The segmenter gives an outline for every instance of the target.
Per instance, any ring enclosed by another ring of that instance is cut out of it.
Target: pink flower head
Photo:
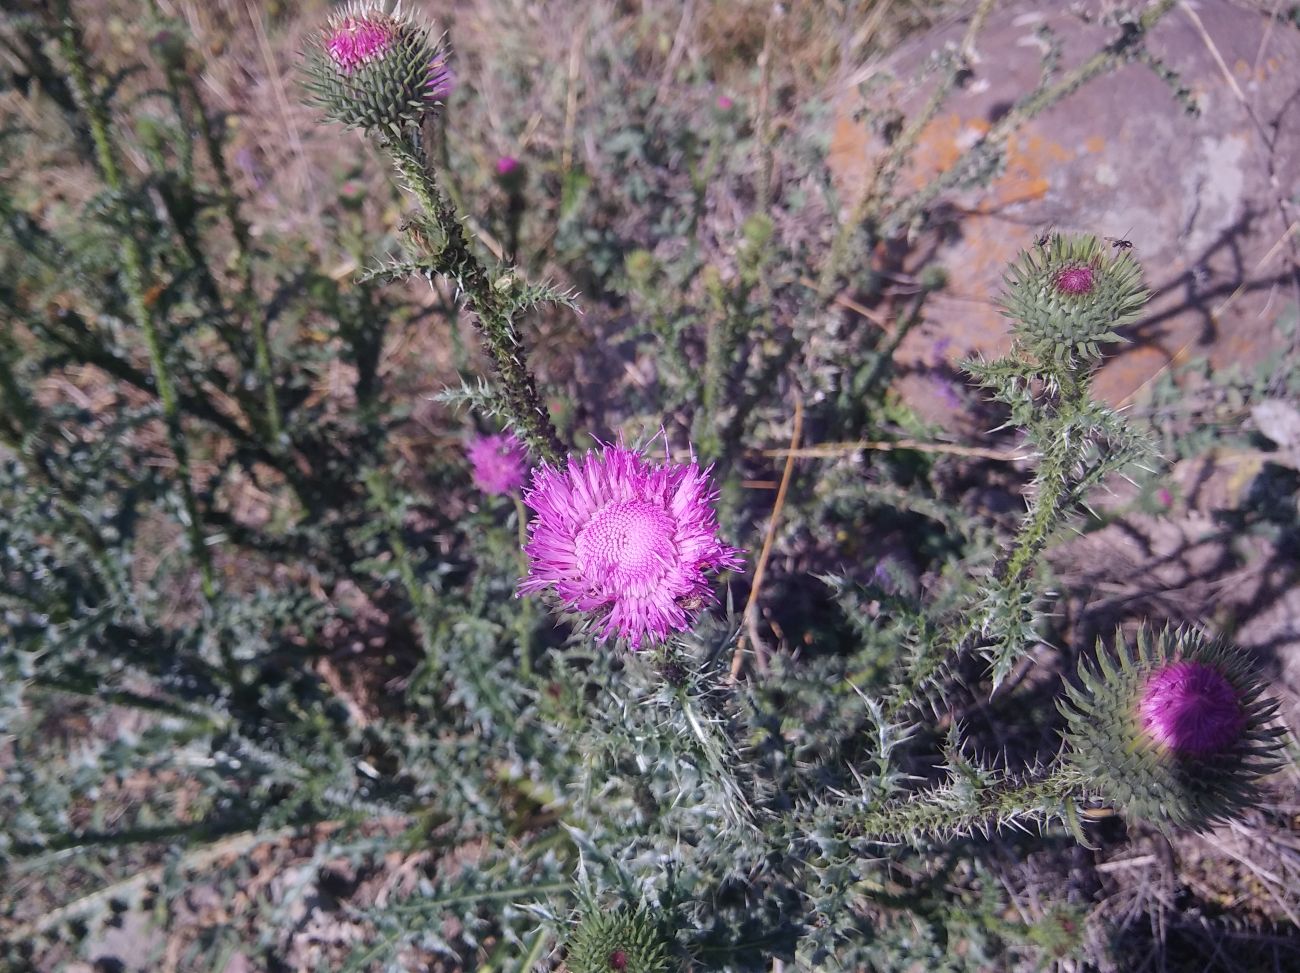
[[[346,16],[332,25],[324,39],[325,47],[330,57],[342,72],[350,75],[358,68],[386,52],[399,37],[398,23],[381,12],[369,12],[356,16]]]
[[[495,166],[498,176],[507,177],[519,170],[520,164],[515,157],[508,155],[504,155],[497,159]]]
[[[1095,281],[1095,276],[1092,268],[1085,265],[1076,265],[1060,270],[1057,274],[1055,281],[1056,288],[1062,293],[1072,296],[1084,295],[1092,291]]]
[[[524,445],[512,434],[496,434],[476,438],[468,444],[466,452],[472,466],[472,476],[475,484],[485,493],[491,495],[507,494],[522,485],[525,477],[527,459]]]
[[[1204,662],[1184,660],[1171,663],[1157,670],[1148,677],[1140,697],[1139,713],[1142,726],[1158,744],[1176,753],[1202,756],[1220,752],[1238,739],[1247,721],[1236,689],[1218,669]]]
[[[634,651],[645,641],[655,642],[688,628],[704,604],[713,598],[705,573],[740,567],[742,553],[719,540],[708,470],[701,470],[696,462],[655,464],[619,443],[588,452],[582,459],[571,458],[563,471],[544,465],[536,470],[523,501],[536,512],[524,550],[529,558],[529,573],[519,584],[520,595],[553,588],[567,608],[594,615],[601,640],[615,636],[627,639]]]
[[[722,111],[729,111],[734,107],[734,103],[733,99],[726,95],[722,95],[717,98],[716,104],[718,109]]]

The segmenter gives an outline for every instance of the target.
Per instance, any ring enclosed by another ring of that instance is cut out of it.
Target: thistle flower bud
[[[451,91],[451,75],[447,64],[448,52],[440,39],[433,39],[430,28],[405,15],[399,3],[390,14],[385,0],[358,0],[330,19],[327,27],[314,38],[308,55],[307,86],[328,117],[347,126],[374,132],[390,132],[417,123]]]
[[[495,171],[498,182],[508,193],[513,194],[518,193],[523,187],[526,180],[527,171],[523,163],[515,157],[510,155],[505,155],[498,158],[495,164]]]
[[[1100,795],[1129,814],[1162,827],[1202,829],[1232,817],[1254,800],[1257,781],[1280,766],[1281,729],[1270,726],[1278,703],[1263,696],[1262,681],[1240,650],[1190,630],[1169,629],[1155,635],[1140,631],[1135,651],[1126,645],[1115,656],[1099,649],[1096,667],[1080,667],[1080,686],[1067,688],[1068,702],[1060,708],[1067,721],[1068,758]]]
[[[1003,313],[1014,320],[1013,331],[1019,341],[1041,361],[1074,366],[1079,360],[1095,361],[1101,358],[1100,345],[1125,340],[1114,330],[1137,319],[1147,296],[1138,264],[1128,252],[1113,252],[1095,237],[1055,235],[1042,245],[1022,253],[1005,278],[1007,289],[1002,301]]]
[[[655,922],[645,910],[622,908],[612,912],[603,912],[593,906],[577,926],[567,947],[566,966],[573,973],[666,973],[674,967],[669,952],[668,938],[659,923]]]

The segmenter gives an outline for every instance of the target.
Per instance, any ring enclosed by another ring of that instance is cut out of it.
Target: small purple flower
[[[1087,294],[1091,292],[1095,283],[1095,276],[1092,268],[1084,265],[1075,265],[1061,270],[1056,274],[1055,285],[1060,292],[1072,296],[1078,296]]]
[[[476,438],[467,445],[466,454],[472,466],[472,474],[475,485],[485,493],[491,495],[507,494],[521,486],[524,482],[527,463],[526,451],[522,443],[512,434],[495,434]]]
[[[1161,487],[1156,494],[1156,498],[1159,504],[1165,508],[1170,508],[1173,504],[1173,496],[1171,491],[1167,488]]]
[[[503,155],[497,159],[495,166],[497,175],[501,177],[507,177],[517,172],[520,167],[520,163],[515,157],[508,155]]]
[[[719,540],[708,470],[700,470],[696,462],[655,464],[619,443],[588,452],[581,460],[570,457],[563,471],[546,465],[536,469],[523,501],[536,512],[524,550],[529,558],[529,572],[519,585],[520,595],[553,588],[566,608],[593,615],[602,641],[614,636],[626,638],[634,651],[645,641],[660,642],[672,632],[687,630],[702,607],[713,598],[705,573],[741,567],[741,552]]]
[[[1246,720],[1238,694],[1229,680],[1215,667],[1204,662],[1183,660],[1171,663],[1155,671],[1148,678],[1140,695],[1139,714],[1142,726],[1156,743],[1176,753],[1203,756],[1219,752],[1236,742],[1245,726]]]
[[[726,95],[722,95],[717,98],[716,104],[718,109],[725,112],[731,110],[734,106],[734,102],[732,98]]]

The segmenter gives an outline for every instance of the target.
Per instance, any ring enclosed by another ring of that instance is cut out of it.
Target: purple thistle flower
[[[519,161],[514,157],[509,155],[505,155],[498,158],[495,165],[497,175],[503,177],[507,177],[514,173],[519,169],[520,165]]]
[[[359,16],[345,16],[332,24],[324,40],[324,45],[330,57],[342,72],[350,75],[358,68],[386,52],[399,37],[398,22],[378,11]]]
[[[521,486],[524,481],[527,463],[525,447],[513,434],[495,434],[476,438],[467,445],[466,454],[472,466],[472,475],[475,485],[486,494],[493,495],[507,494]]]
[[[732,98],[726,95],[722,95],[717,98],[716,104],[719,110],[724,112],[729,111],[734,107],[734,102]]]
[[[441,102],[445,102],[454,90],[456,86],[456,75],[446,60],[445,51],[439,58],[430,63],[428,71],[427,86],[428,95],[431,99]]]
[[[636,650],[645,641],[660,642],[672,632],[687,630],[702,607],[713,598],[705,573],[741,567],[741,552],[719,540],[708,470],[700,470],[696,462],[655,464],[619,443],[588,452],[581,460],[570,457],[564,471],[545,464],[534,471],[531,488],[524,493],[524,502],[536,512],[524,550],[529,558],[528,576],[519,582],[520,595],[553,588],[566,608],[593,615],[599,625],[599,638],[622,637]]]
[[[1183,660],[1171,663],[1153,672],[1143,687],[1138,708],[1142,726],[1158,744],[1176,753],[1203,756],[1220,752],[1235,742],[1245,727],[1246,719],[1238,694],[1229,680],[1215,667],[1204,662]]]

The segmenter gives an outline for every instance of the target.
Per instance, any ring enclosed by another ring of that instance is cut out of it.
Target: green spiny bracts
[[[655,921],[646,909],[625,907],[609,912],[602,911],[592,902],[575,929],[567,947],[566,966],[573,973],[669,973],[674,967],[669,950],[669,940],[661,924]]]
[[[1188,629],[1170,629],[1154,634],[1140,630],[1134,648],[1126,644],[1114,655],[1099,647],[1095,666],[1079,665],[1079,686],[1070,686],[1060,708],[1067,721],[1068,761],[1082,774],[1091,790],[1132,816],[1148,821],[1163,829],[1182,828],[1201,830],[1232,817],[1254,800],[1257,781],[1280,767],[1281,729],[1271,725],[1278,703],[1263,696],[1263,682],[1241,650]]]
[[[307,87],[328,117],[345,125],[377,133],[396,133],[416,124],[450,92],[454,81],[448,66],[449,53],[442,40],[433,38],[430,28],[403,14],[400,4],[390,13],[384,0],[360,0],[333,17],[326,28],[314,37],[307,55]]]
[[[1143,285],[1141,268],[1128,252],[1112,250],[1093,236],[1066,236],[1055,233],[1044,245],[1022,252],[1005,277],[1007,289],[1001,303],[1004,314],[1016,321],[1012,329],[1019,343],[1040,361],[1073,367],[1080,361],[1095,361],[1101,358],[1100,345],[1125,340],[1114,330],[1136,319],[1148,295]]]

